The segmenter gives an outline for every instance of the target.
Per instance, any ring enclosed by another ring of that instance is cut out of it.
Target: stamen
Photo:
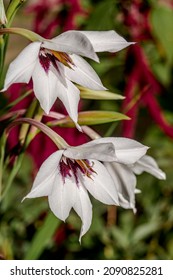
[[[66,66],[70,68],[72,68],[71,65],[74,66],[75,66],[72,60],[69,55],[63,52],[56,52],[58,51],[51,50],[52,53],[55,58],[60,62]]]
[[[43,48],[40,49],[39,58],[40,64],[41,64],[46,73],[48,73],[50,66],[51,63],[55,69],[59,72],[57,61],[63,64],[69,68],[72,69],[72,66],[76,66],[75,65],[69,55],[65,53],[52,50],[48,50]]]
[[[60,163],[60,172],[62,176],[63,182],[64,184],[65,182],[65,178],[69,176],[70,177],[74,176],[75,181],[77,186],[79,185],[79,182],[78,177],[80,171],[83,175],[84,175],[91,179],[93,178],[91,177],[93,173],[96,173],[92,167],[90,162],[87,160],[75,160],[63,157]]]

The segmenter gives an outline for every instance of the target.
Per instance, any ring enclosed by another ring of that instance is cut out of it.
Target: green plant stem
[[[13,107],[29,95],[33,92],[32,88],[31,90],[26,91],[24,94],[17,98],[12,102],[8,104],[5,108],[0,111],[1,116],[2,115],[11,108]]]
[[[25,142],[29,131],[30,125],[28,124],[23,124],[21,127],[19,134],[19,140],[21,143],[22,145]],[[35,98],[29,107],[26,112],[26,117],[31,118],[33,118],[38,110],[38,103],[36,99]]]
[[[12,170],[8,178],[7,184],[6,184],[4,192],[2,193],[1,200],[3,199],[3,198],[6,194],[11,186],[12,183],[14,179],[21,167],[24,155],[24,153],[21,153],[18,158],[17,158]]]
[[[8,6],[6,13],[7,21],[8,21],[7,25],[8,27],[12,25],[11,24],[17,12],[26,0],[11,0]]]
[[[49,212],[41,228],[39,228],[35,234],[33,239],[26,254],[24,259],[27,260],[34,260],[38,259],[45,248],[52,238],[61,222],[61,221],[54,216],[52,212]]]
[[[4,166],[3,162],[4,163],[5,152],[6,140],[6,136],[4,132],[0,140],[0,200],[1,202],[2,189],[3,183],[2,185],[3,172]]]
[[[9,35],[7,34],[8,35],[0,36],[0,41],[3,41],[1,42],[0,43],[0,71],[1,75],[0,86],[0,90],[3,86],[4,82],[4,76],[5,78],[4,71],[4,64],[5,58],[8,42]],[[22,5],[26,0],[11,0],[7,8],[6,14],[7,20],[7,22],[6,27],[10,27],[15,16],[17,12],[20,8]]]
[[[4,39],[2,35],[0,35],[0,71],[1,75],[0,84],[0,89],[2,88],[3,84],[3,79],[4,81],[3,74],[4,60]]]
[[[115,129],[117,125],[117,123],[112,123],[104,135],[104,137],[108,137],[112,136]]]

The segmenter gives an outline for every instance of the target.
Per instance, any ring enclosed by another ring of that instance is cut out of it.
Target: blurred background
[[[46,198],[27,200],[21,204],[22,199],[29,191],[38,169],[45,158],[55,150],[55,146],[45,137],[40,134],[32,141],[24,158],[23,164],[1,203],[0,218],[0,259],[7,259],[165,259],[173,259],[173,253],[173,133],[173,78],[173,0],[135,0],[131,1],[127,0],[120,1],[112,0],[37,0],[27,0],[23,5],[13,22],[13,26],[29,28],[46,38],[52,38],[64,31],[72,29],[85,30],[115,30],[127,40],[137,42],[129,48],[115,54],[104,53],[99,55],[101,64],[90,62],[107,88],[126,97],[123,101],[81,101],[79,110],[106,110],[119,111],[131,117],[131,121],[124,121],[92,127],[103,136],[122,136],[135,139],[150,147],[149,154],[155,158],[159,166],[167,175],[166,181],[161,181],[145,173],[137,177],[137,186],[142,192],[136,195],[136,203],[137,213],[120,208],[106,206],[91,198],[93,205],[93,220],[91,228],[83,238],[80,246],[78,239],[81,225],[80,220],[75,213],[71,213],[65,224],[54,217],[50,212]],[[16,35],[11,34],[6,59],[6,65],[27,45],[28,41]],[[72,146],[86,142],[88,138],[74,129],[58,128],[56,129]],[[1,108],[10,101],[12,101],[30,86],[14,85],[6,93],[0,96]],[[11,134],[8,145],[11,156],[15,158],[18,139],[18,131],[16,128]],[[14,108],[24,108],[29,104],[31,96],[29,96]],[[4,175],[4,185],[13,169],[14,160]],[[64,113],[61,103],[57,101],[56,110]]]

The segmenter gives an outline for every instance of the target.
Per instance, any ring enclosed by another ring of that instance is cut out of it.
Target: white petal
[[[77,31],[67,31],[54,38],[50,40],[45,40],[43,44],[43,47],[49,49],[67,53],[72,54],[74,53],[75,54],[81,55],[92,59],[98,62],[99,61],[97,56],[89,39],[83,34]]]
[[[103,85],[100,79],[94,70],[84,59],[79,56],[75,55],[71,55],[71,59],[72,59],[74,64],[76,65],[71,69],[66,67],[65,70],[66,77],[70,80],[78,84],[91,89],[96,90],[106,90],[106,89]]]
[[[32,75],[33,82],[33,86],[34,92],[36,96],[39,101],[42,108],[46,113],[47,114],[49,114],[49,112],[56,99],[58,94],[57,83],[58,79],[57,78],[53,72],[49,70],[47,74],[45,71],[38,60]]]
[[[148,147],[144,146],[144,145],[134,140],[126,138],[122,138],[120,137],[118,138],[114,138],[113,142],[115,147],[115,150],[118,161],[119,162],[126,164],[130,164],[135,162],[144,155],[145,155],[148,149]]]
[[[68,87],[64,87],[60,82],[58,82],[57,87],[57,94],[59,98],[63,103],[69,115],[73,121],[77,124],[78,114],[78,105],[80,98],[80,93],[79,89],[70,82],[71,81],[66,80],[67,86]]]
[[[106,137],[104,138],[100,138],[87,143],[88,147],[90,145],[102,143],[111,143],[114,145],[115,149],[115,153],[117,158],[116,161],[120,163],[128,164],[132,164],[134,163],[142,157],[146,152],[148,148],[149,147],[145,146],[138,142],[134,140],[126,138],[120,137]]]
[[[147,155],[145,155],[137,162],[131,167],[133,171],[137,174],[140,174],[145,171],[151,174],[157,178],[160,179],[165,180],[166,178],[166,176],[164,172],[160,169],[159,168],[155,160],[151,157]]]
[[[50,208],[54,215],[65,222],[66,219],[69,215],[69,213],[76,201],[76,197],[77,187],[75,182],[72,177],[66,177],[65,179],[65,183],[63,182],[61,174],[58,174],[56,177],[51,195],[49,195],[48,199]]]
[[[66,87],[67,87],[67,81],[65,75],[65,68],[63,64],[56,61],[56,63],[58,70],[56,69],[55,68],[51,63],[50,67],[50,71],[52,71],[59,81]]]
[[[104,165],[98,161],[94,160],[90,160],[89,162],[92,163],[92,169],[97,173],[92,173],[91,178],[90,178],[85,175],[83,175],[83,181],[80,177],[80,181],[87,189],[93,196],[95,198],[103,203],[107,204],[108,205],[119,205],[118,194],[116,187],[110,175]],[[80,173],[81,177],[82,173]]]
[[[122,37],[117,33],[115,31],[111,30],[112,31],[78,31],[84,34],[91,42],[96,52],[102,52],[107,51],[112,52],[116,52],[127,47],[128,46],[132,44],[134,44],[134,42],[128,42]]]
[[[58,175],[58,168],[59,162],[62,156],[63,152],[63,150],[60,150],[52,154],[47,158],[41,166],[34,181],[32,188],[30,192],[24,199],[27,198],[32,198],[37,197],[48,196],[52,191],[53,186],[56,175],[57,173]]]
[[[32,73],[34,69],[35,65],[37,61],[41,43],[39,42],[36,42],[32,43],[22,50],[22,51],[10,65],[7,72],[3,91],[7,89],[8,87],[14,83],[28,83],[31,78]]]
[[[119,202],[120,206],[127,209],[132,208],[134,211],[135,213],[135,195],[136,181],[136,177],[133,173],[129,167],[122,164],[117,163],[113,162],[115,163],[104,163],[104,164],[112,178],[117,188],[118,192]]]
[[[92,141],[85,144],[75,147],[69,147],[64,151],[64,155],[69,158],[78,159],[94,159],[102,161],[115,161],[116,159],[115,150],[114,146],[111,142],[109,143],[94,143],[94,141]]]
[[[73,206],[74,209],[81,219],[82,221],[82,225],[80,233],[79,241],[81,241],[82,236],[87,232],[91,225],[92,219],[92,205],[89,198],[88,194],[84,187],[81,184],[80,186],[80,181],[78,188],[76,185],[77,190],[76,195],[76,201],[74,205]]]

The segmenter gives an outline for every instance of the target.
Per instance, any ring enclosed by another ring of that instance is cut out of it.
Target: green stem
[[[3,113],[5,112],[16,105],[17,104],[33,92],[32,88],[31,90],[26,91],[25,93],[16,99],[12,102],[7,105],[2,111],[1,109],[1,114],[5,114]]]
[[[30,125],[28,124],[23,124],[21,127],[19,134],[19,140],[21,143],[22,145],[25,141],[26,143],[26,139],[28,135]],[[32,118],[34,117],[37,110],[38,104],[37,100],[35,98],[29,107],[26,112],[26,117],[28,118]]]
[[[60,221],[57,217],[54,216],[52,212],[49,212],[44,222],[42,227],[38,229],[38,230],[35,234],[33,239],[26,254],[24,259],[27,260],[34,260],[38,259],[45,248],[52,238],[61,222]]]
[[[59,149],[64,149],[68,147],[69,146],[65,140],[58,134],[47,126],[39,121],[29,118],[19,118],[11,123],[8,127],[7,132],[13,127],[20,124],[24,123],[32,125],[36,127],[49,137],[55,144]]]
[[[8,191],[11,186],[12,183],[17,174],[21,167],[24,155],[24,152],[22,152],[16,160],[16,161],[10,174],[7,181],[4,192],[2,193],[1,200],[2,200]]]
[[[7,22],[8,22],[7,25],[8,27],[12,25],[11,24],[15,16],[15,15],[20,8],[26,0],[11,0],[8,7],[6,12]]]
[[[104,137],[108,137],[112,136],[114,131],[117,126],[117,123],[112,123],[109,127],[105,134],[104,133]]]
[[[3,176],[4,164],[5,151],[6,141],[6,135],[4,132],[0,140],[0,200],[1,202],[2,188],[3,187],[2,180]]]
[[[35,41],[39,41],[41,42],[45,40],[45,39],[36,33],[30,30],[22,28],[14,27],[12,28],[6,28],[0,29],[0,35],[5,34],[14,34],[23,36],[33,42]]]
[[[2,37],[1,35],[0,38],[1,38],[0,40],[4,40],[3,41],[0,45],[0,69],[1,77],[0,86],[0,90],[3,86],[4,82],[4,76],[5,78],[4,71],[4,64],[6,53],[8,43],[8,39],[9,35],[7,34],[6,34]],[[17,12],[20,8],[22,5],[26,0],[11,0],[9,4],[6,12],[7,22],[6,27],[10,27],[15,16]],[[0,29],[2,31],[3,29],[4,28]]]
[[[2,72],[3,74],[4,60],[4,40],[3,36],[0,35],[0,71],[1,75],[0,84],[0,89],[2,88],[3,84],[3,79],[4,81],[3,77]]]

